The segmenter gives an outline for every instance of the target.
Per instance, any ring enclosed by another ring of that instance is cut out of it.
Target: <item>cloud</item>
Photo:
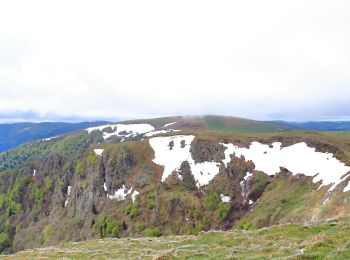
[[[59,118],[130,118],[188,114],[219,114],[241,116],[259,119],[290,119],[301,120],[350,117],[347,101],[350,97],[350,32],[348,28],[350,3],[345,1],[236,1],[179,1],[58,1],[8,1],[0,6],[0,112],[4,114],[34,112],[41,120],[55,115]]]

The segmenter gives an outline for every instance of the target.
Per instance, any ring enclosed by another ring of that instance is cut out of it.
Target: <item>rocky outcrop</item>
[[[225,157],[224,153],[225,149],[225,147],[217,142],[212,141],[202,140],[195,138],[191,145],[191,149],[190,150],[192,157],[196,163],[209,162],[213,161],[216,162],[220,163],[222,159],[226,158]]]

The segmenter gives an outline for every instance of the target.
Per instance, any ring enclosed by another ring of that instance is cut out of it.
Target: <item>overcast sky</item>
[[[295,120],[350,120],[350,0],[302,1],[218,1],[192,0],[128,1],[61,1],[5,1],[0,0],[0,121],[31,120],[67,120],[136,118],[174,115],[219,114],[266,120],[274,119]]]

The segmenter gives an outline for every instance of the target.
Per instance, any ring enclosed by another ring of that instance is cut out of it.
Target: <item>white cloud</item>
[[[210,113],[262,118],[323,119],[349,116],[350,80],[350,15],[350,3],[346,1],[164,1],[1,1],[0,9],[0,112],[15,111],[25,112],[34,111],[44,117],[48,114],[83,116],[89,118],[139,117],[183,114],[206,114]]]

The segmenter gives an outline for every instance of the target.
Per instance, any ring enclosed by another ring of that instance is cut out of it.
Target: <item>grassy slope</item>
[[[91,240],[84,242],[63,244],[59,246],[25,251],[11,256],[2,256],[1,259],[55,259],[59,258],[64,259],[166,259],[230,259],[234,258],[243,259],[270,259],[274,258],[303,259],[350,259],[350,241],[349,237],[350,227],[350,218],[340,218],[338,219],[309,226],[290,224],[249,231],[241,231],[237,230],[226,232],[215,232],[201,233],[196,236],[174,236],[155,238]]]
[[[249,120],[230,118],[216,117],[212,116],[208,116],[204,118],[204,119],[206,123],[209,130],[228,131],[245,133],[264,132],[274,132],[278,131],[278,127],[274,125],[266,123],[258,122]]]
[[[243,118],[232,117],[228,116],[207,115],[205,116],[183,116],[171,117],[148,119],[125,121],[125,123],[149,123],[157,127],[161,127],[168,123],[177,122],[177,124],[171,126],[170,128],[185,129],[196,129],[233,132],[242,133],[264,133],[269,132],[292,131],[300,130],[302,128],[295,126],[289,125],[283,122],[268,122],[251,120]]]

